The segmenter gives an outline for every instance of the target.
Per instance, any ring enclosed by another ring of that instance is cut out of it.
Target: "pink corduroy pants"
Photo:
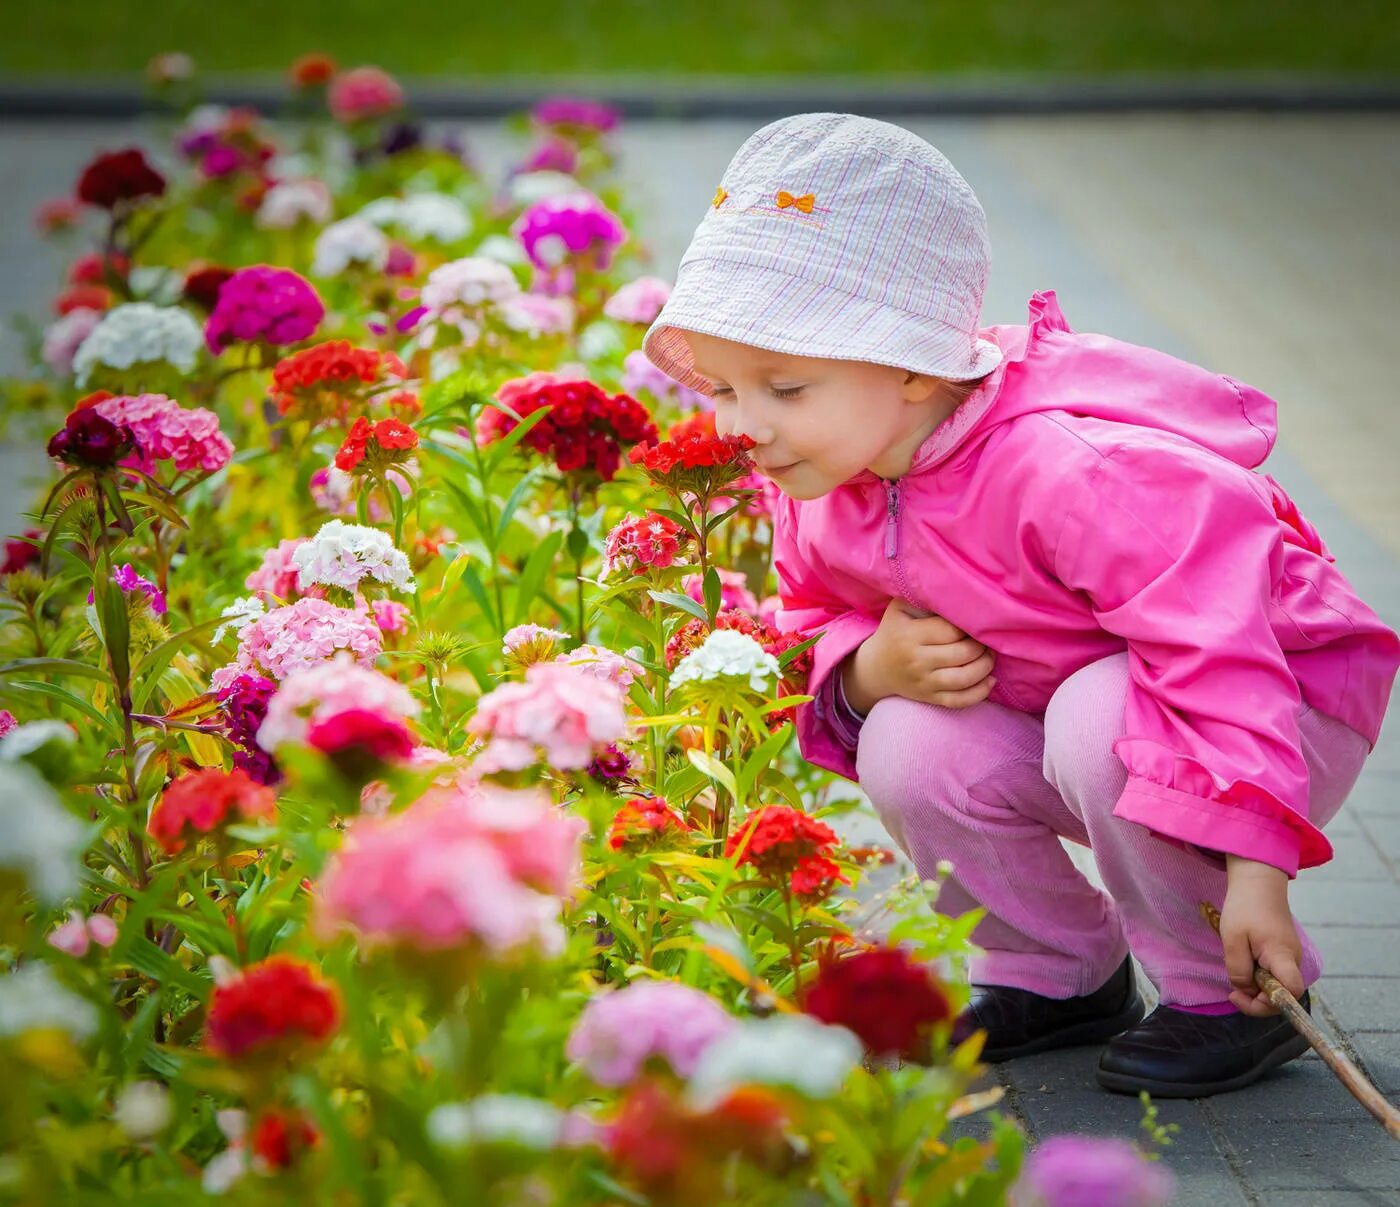
[[[944,859],[954,866],[938,900],[938,911],[954,916],[981,905],[988,911],[972,936],[984,953],[971,966],[973,982],[1020,987],[1055,999],[1086,994],[1103,983],[1131,949],[1167,1005],[1196,1006],[1223,1002],[1231,992],[1220,940],[1199,913],[1198,901],[1221,905],[1227,885],[1223,858],[1173,844],[1111,813],[1126,784],[1126,770],[1112,750],[1123,731],[1128,672],[1126,654],[1092,663],[1071,676],[1056,691],[1042,719],[988,702],[957,711],[893,696],[876,703],[861,728],[856,762],[860,783],[893,838],[927,879]],[[1302,749],[1310,774],[1309,819],[1322,828],[1339,811],[1360,772],[1370,745],[1361,733],[1304,703],[1300,713]],[[1072,862],[1059,836],[1089,846],[1107,892],[1092,885]],[[1302,974],[1309,985],[1321,974],[1320,957],[1304,933]]]

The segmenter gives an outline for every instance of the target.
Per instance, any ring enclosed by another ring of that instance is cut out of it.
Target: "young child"
[[[674,291],[645,337],[644,352],[661,370],[715,399],[719,431],[750,435],[758,467],[780,487],[774,537],[784,630],[823,633],[797,731],[805,758],[858,781],[922,875],[953,863],[939,908],[951,914],[982,906],[973,1000],[954,1033],[985,1029],[988,1061],[1064,1046],[1106,1040],[1097,1078],[1109,1090],[1198,1097],[1245,1086],[1307,1047],[1253,986],[1255,960],[1301,997],[1321,971],[1317,952],[1289,913],[1288,880],[1333,854],[1321,828],[1338,812],[1375,742],[1400,658],[1400,641],[1356,595],[1312,526],[1260,466],[1275,442],[1275,403],[1251,386],[1147,348],[1072,330],[1049,290],[1032,296],[1028,324],[978,328],[989,258],[984,212],[968,184],[936,149],[901,127],[849,114],[810,112],[765,125],[736,152],[680,266]],[[1107,892],[1091,886],[1066,855],[1060,836],[1090,847]],[[1159,990],[1161,1005],[1144,1019],[1129,950]],[[1198,910],[1203,900],[1223,910],[1219,937]]]

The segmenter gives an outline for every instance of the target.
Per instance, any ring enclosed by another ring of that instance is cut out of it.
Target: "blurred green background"
[[[118,76],[141,71],[154,53],[187,50],[205,73],[277,72],[307,50],[326,51],[346,66],[369,62],[406,75],[463,78],[499,75],[597,74],[938,76],[986,73],[1292,72],[1400,75],[1400,0],[1346,0],[1331,4],[1282,0],[812,0],[712,0],[708,3],[668,3],[664,0],[563,0],[555,3],[455,0],[21,0],[0,43],[0,71],[9,75]]]

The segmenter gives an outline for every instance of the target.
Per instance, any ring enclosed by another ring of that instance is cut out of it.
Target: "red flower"
[[[611,823],[608,842],[613,850],[634,850],[652,848],[668,838],[690,832],[694,829],[661,797],[650,796],[645,798],[628,800],[616,813]]]
[[[248,967],[232,979],[215,987],[209,1008],[206,1032],[206,1046],[217,1055],[229,1060],[283,1053],[306,1042],[323,1043],[336,1030],[341,1016],[338,991],[309,964],[288,956],[278,955]]]
[[[13,539],[4,542],[4,557],[0,567],[0,576],[8,575],[25,569],[39,560],[41,549],[33,542],[40,539],[43,535],[39,529],[29,528],[23,534],[26,539]]]
[[[716,420],[713,412],[697,411],[673,424],[668,429],[667,439],[674,442],[681,442],[695,438],[714,438],[718,436]]]
[[[643,406],[626,394],[610,395],[590,381],[565,379],[543,371],[504,383],[497,392],[497,399],[524,417],[546,407],[550,413],[524,436],[523,446],[552,457],[560,472],[596,475],[604,481],[612,480],[621,463],[621,445],[655,439],[658,432]],[[502,437],[517,427],[517,420],[500,409],[488,406],[478,418],[476,437],[484,445]]]
[[[630,517],[613,528],[606,538],[604,556],[604,574],[610,574],[617,569],[632,571],[642,566],[667,568],[674,564],[684,544],[690,540],[690,534],[673,520],[656,513],[649,513],[643,517]]]
[[[148,163],[141,149],[132,147],[120,151],[97,155],[84,169],[80,177],[76,192],[79,199],[88,204],[109,210],[115,209],[120,203],[148,196],[160,196],[165,192],[166,180]]]
[[[68,415],[64,427],[48,441],[47,451],[50,456],[71,466],[98,469],[111,467],[132,451],[136,443],[134,435],[129,427],[116,425],[93,409],[75,409]]]
[[[206,311],[212,311],[218,300],[219,293],[223,285],[233,274],[233,269],[221,266],[209,266],[193,270],[186,276],[183,287],[183,296]]]
[[[76,199],[63,197],[50,199],[40,203],[34,214],[34,222],[40,233],[49,234],[70,228],[81,220],[81,205]]]
[[[296,1163],[305,1152],[319,1144],[320,1133],[303,1112],[291,1108],[273,1107],[259,1116],[251,1132],[250,1141],[252,1152],[273,1170],[287,1169]]]
[[[766,806],[749,815],[741,827],[728,837],[725,856],[737,858],[737,864],[754,866],[762,875],[775,879],[788,878],[788,887],[796,895],[808,897],[822,895],[845,878],[830,857],[838,840],[837,834],[827,825],[799,810],[786,806]]]
[[[114,299],[112,291],[103,285],[95,284],[82,284],[69,287],[57,296],[54,302],[54,312],[59,315],[67,314],[74,310],[82,308],[104,311],[112,306]]]
[[[859,1036],[872,1055],[898,1054],[908,1060],[925,1060],[928,1054],[928,1028],[950,1018],[951,1005],[931,968],[914,962],[904,950],[896,947],[875,947],[824,963],[816,980],[808,987],[803,999],[803,1010],[824,1022],[845,1026]]]
[[[107,254],[94,252],[77,257],[69,267],[67,278],[69,284],[105,284],[110,274],[123,279],[128,275],[131,267],[129,257],[119,252]]]
[[[366,396],[387,377],[402,378],[408,374],[403,362],[394,353],[354,347],[348,340],[333,340],[318,344],[283,358],[274,368],[272,394],[279,412],[284,415],[294,410],[314,422],[330,418],[345,419],[354,402]]]
[[[167,788],[149,816],[148,829],[167,855],[174,855],[183,849],[189,837],[210,833],[229,823],[249,819],[273,819],[276,815],[275,795],[272,790],[256,782],[241,770],[226,772],[218,768],[201,768],[175,779]]]
[[[333,59],[324,53],[308,53],[295,60],[291,66],[289,73],[294,86],[301,89],[308,89],[326,86],[334,76],[337,68]]]
[[[348,709],[311,724],[306,735],[308,745],[326,755],[347,778],[365,782],[381,772],[386,762],[402,762],[409,758],[414,747],[412,733],[401,719],[362,709]]]
[[[755,470],[749,451],[756,445],[749,436],[718,436],[699,427],[692,429],[677,425],[683,432],[682,436],[654,444],[642,443],[632,449],[628,458],[643,469],[654,484],[674,493],[688,493],[706,504]]]
[[[83,396],[76,401],[73,410],[78,411],[94,407],[101,403],[117,396],[111,392],[99,389]]]
[[[335,458],[335,466],[346,472],[350,472],[368,457],[377,466],[401,463],[408,458],[402,454],[417,447],[420,438],[412,428],[396,419],[384,419],[374,423],[362,416],[356,419]]]

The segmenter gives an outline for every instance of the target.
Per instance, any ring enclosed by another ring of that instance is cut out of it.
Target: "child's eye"
[[[803,389],[802,385],[797,387],[783,388],[773,387],[772,392],[777,397],[786,399],[796,397]]]

